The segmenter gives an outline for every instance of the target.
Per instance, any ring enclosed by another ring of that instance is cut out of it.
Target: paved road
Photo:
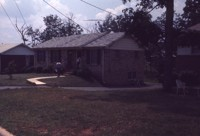
[[[0,136],[15,136],[9,132],[5,129],[1,127],[0,128]]]

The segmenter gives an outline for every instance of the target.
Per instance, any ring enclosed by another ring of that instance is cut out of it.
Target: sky
[[[19,27],[23,26],[25,21],[27,26],[31,26],[30,25],[34,28],[44,29],[45,27],[43,22],[43,18],[51,14],[56,15],[63,19],[67,19],[51,7],[42,0],[0,0],[0,44],[5,43],[22,43],[21,37],[14,27],[13,25],[17,23]],[[75,23],[76,22],[85,28],[91,29],[96,22],[86,21],[92,19],[104,19],[108,13],[93,7],[85,3],[80,0],[45,0],[54,7],[67,16],[73,14]],[[83,0],[85,1],[113,13],[118,15],[122,14],[122,10],[128,7],[135,7],[136,3],[136,0],[132,0],[132,2],[124,5],[121,0]],[[185,0],[175,0],[175,8],[176,12],[181,13],[183,8],[185,4]],[[154,19],[159,16],[163,13],[164,9],[153,10],[152,14]],[[20,10],[23,15],[21,17]],[[6,15],[5,11],[7,12],[8,16]]]

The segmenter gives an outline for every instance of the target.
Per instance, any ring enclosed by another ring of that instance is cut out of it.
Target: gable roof
[[[189,31],[195,31],[200,32],[200,23],[197,24],[188,28]]]
[[[45,48],[66,48],[83,47],[105,47],[125,36],[125,33],[123,32],[119,32],[117,33],[94,33],[90,34],[74,35],[66,37],[60,37],[54,38],[43,43],[37,45],[32,48],[38,49]]]
[[[9,51],[19,46],[23,46],[29,49],[31,49],[31,48],[27,46],[22,43],[18,44],[11,43],[8,43],[4,44],[0,44],[0,54],[4,54]]]
[[[18,46],[19,45],[21,44],[0,44],[0,54],[2,54],[7,51]]]

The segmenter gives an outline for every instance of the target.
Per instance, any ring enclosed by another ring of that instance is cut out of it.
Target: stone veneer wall
[[[112,50],[106,49],[105,52],[103,77],[103,81],[105,84],[112,85],[120,86],[123,85],[128,85],[130,84],[130,80],[129,78],[128,80],[129,72],[136,72],[136,79],[143,80],[144,78],[144,66],[145,60],[144,55],[144,51],[138,50],[139,51],[127,50]]]

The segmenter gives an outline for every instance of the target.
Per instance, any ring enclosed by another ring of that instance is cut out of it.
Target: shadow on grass
[[[71,99],[76,99],[88,101],[92,101],[113,102],[117,102],[131,104],[136,104],[145,103],[147,104],[149,109],[154,111],[155,112],[161,112],[178,114],[187,116],[200,117],[200,107],[199,109],[200,103],[200,98],[199,98],[195,96],[183,96],[172,94],[167,93],[160,90],[155,90],[157,91],[131,91],[109,92],[105,94],[107,95],[96,95],[90,94],[86,95],[82,95],[71,97]]]

